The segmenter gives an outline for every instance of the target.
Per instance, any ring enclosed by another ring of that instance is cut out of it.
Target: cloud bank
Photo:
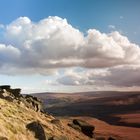
[[[133,84],[139,86],[139,81],[138,74],[140,70],[140,47],[136,44],[129,41],[127,37],[122,35],[118,32],[114,31],[110,33],[102,33],[95,29],[89,29],[86,34],[86,35],[68,23],[66,19],[55,16],[56,17],[50,17],[43,19],[38,22],[33,22],[27,17],[20,17],[9,24],[5,25],[0,24],[1,26],[0,34],[1,38],[0,43],[0,74],[33,74],[37,73],[44,74],[51,74],[54,72],[49,72],[61,68],[69,68],[78,67],[83,68],[83,73],[76,72],[66,73],[62,76],[57,79],[58,83],[66,85],[82,85],[107,84],[119,86],[123,85],[126,86],[132,86]],[[121,77],[125,75],[125,79],[120,82],[119,78],[123,78]],[[99,73],[98,71],[94,69],[98,69]]]
[[[119,66],[115,67],[102,69],[83,69],[82,71],[74,70],[76,69],[67,70],[62,77],[61,75],[57,80],[60,83],[64,85],[75,85],[79,86],[90,85],[97,85],[101,87],[105,85],[106,86],[127,87],[131,87],[135,86],[139,87],[140,85],[140,80],[139,75],[140,71],[140,67],[134,66]]]

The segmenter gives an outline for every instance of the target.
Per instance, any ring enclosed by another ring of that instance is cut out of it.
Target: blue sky
[[[71,26],[75,29],[77,29],[86,36],[88,29],[95,29],[103,33],[107,34],[114,31],[117,31],[124,36],[127,36],[130,42],[140,45],[140,38],[139,40],[140,32],[140,0],[128,0],[126,1],[120,0],[64,0],[10,0],[12,1],[6,0],[0,0],[0,24],[4,26],[5,29],[1,28],[1,42],[7,45],[11,44],[12,45],[16,45],[17,43],[9,41],[7,37],[3,42],[3,38],[5,38],[5,32],[7,33],[9,31],[5,31],[7,26],[20,17],[27,17],[34,23],[38,23],[40,20],[48,18],[50,16],[57,16],[63,19],[65,18]],[[54,84],[49,86],[44,83],[45,80],[55,80],[57,76],[53,75],[41,75],[37,73],[32,75],[28,74],[20,75],[22,74],[3,74],[3,71],[0,76],[0,84],[10,84],[14,86],[20,86],[28,90],[28,88],[40,90],[40,89],[44,91],[49,89],[49,91],[57,91],[57,90],[70,92],[71,86],[73,87],[74,91],[78,91],[81,87],[79,86],[77,87],[70,84],[63,86],[64,85],[59,86]],[[89,68],[75,65],[69,68],[74,68],[74,72],[81,69],[85,72]],[[58,73],[64,77],[65,69],[60,66],[56,73]],[[92,89],[93,85],[92,87],[89,83],[87,90],[93,90],[95,87]],[[1,52],[1,59],[3,59],[2,54]],[[107,65],[104,69],[109,67]],[[95,69],[99,69],[96,66]],[[18,46],[14,46],[15,48]],[[99,68],[100,70],[103,68]],[[57,54],[57,49],[56,52]],[[93,69],[94,72],[94,68]]]
[[[5,0],[1,0],[0,9],[0,22],[4,24],[7,24],[19,17],[22,16],[26,16],[30,18],[30,19],[34,21],[38,21],[49,16],[58,16],[64,18],[66,18],[73,26],[78,28],[83,31],[85,31],[90,28],[95,28],[100,30],[103,32],[109,31],[107,27],[109,24],[114,25],[119,29],[119,28],[125,31],[126,32],[131,32],[135,30],[135,31],[139,31],[140,17],[139,12],[140,14],[140,1],[138,0],[129,0],[125,1],[119,0],[69,0],[35,0],[37,1],[31,0],[11,0],[13,1]],[[121,20],[120,21],[120,17],[122,17],[125,19]]]

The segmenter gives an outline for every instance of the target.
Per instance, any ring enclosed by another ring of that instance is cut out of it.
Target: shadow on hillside
[[[105,121],[110,124],[117,125],[127,126],[136,127],[140,128],[140,123],[136,124],[137,123],[130,123],[120,122],[120,118],[118,117],[113,116],[119,114],[124,114],[132,112],[135,112],[140,110],[140,105],[139,103],[135,104],[127,105],[104,105],[106,104],[100,105],[95,105],[89,102],[88,103],[80,102],[78,103],[68,104],[64,106],[56,106],[48,108],[46,108],[46,112],[47,112],[56,116],[63,117],[61,116],[66,116],[70,117],[71,116],[75,117],[78,116],[88,116],[97,118],[101,120]]]

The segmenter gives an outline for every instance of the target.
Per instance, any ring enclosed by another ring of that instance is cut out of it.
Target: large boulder
[[[52,122],[51,123],[61,128],[62,128],[62,122],[58,119],[54,119],[50,121]]]
[[[54,119],[50,121],[52,122],[51,123],[58,125],[61,125],[61,121],[58,119]]]
[[[26,125],[26,128],[35,133],[35,138],[39,140],[46,140],[46,137],[45,132],[42,126],[39,122],[35,121],[32,122]]]
[[[75,129],[80,131],[86,135],[91,138],[93,138],[94,134],[93,132],[95,128],[94,126],[89,124],[86,122],[82,120],[76,119],[75,118],[72,122],[72,124],[67,124],[70,126]]]
[[[82,120],[74,119],[73,122],[73,124],[77,125],[81,127],[81,131],[86,135],[92,138],[93,136],[93,132],[95,128],[94,126],[89,124],[86,122]]]

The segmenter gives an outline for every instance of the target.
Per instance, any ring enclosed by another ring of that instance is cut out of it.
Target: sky
[[[140,80],[139,76],[140,70],[140,38],[139,40],[140,32],[140,0],[129,0],[125,1],[119,0],[45,0],[1,0],[0,3],[0,84],[9,84],[13,87],[19,87],[23,89],[23,92],[31,93],[32,92],[78,92],[85,91],[108,90],[140,90]]]

